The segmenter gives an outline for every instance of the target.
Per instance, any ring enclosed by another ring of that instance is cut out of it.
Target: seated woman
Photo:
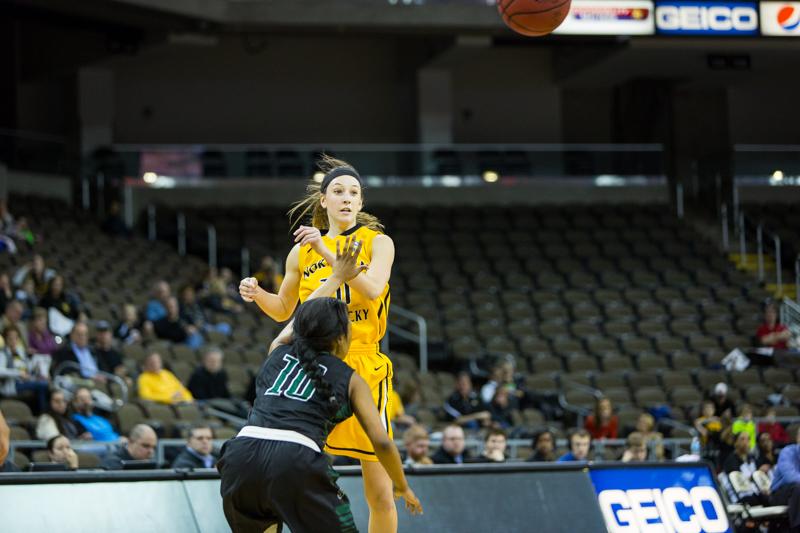
[[[614,414],[612,402],[609,398],[601,398],[597,400],[594,412],[585,418],[584,427],[591,435],[593,439],[614,439],[618,438],[618,417]]]
[[[69,470],[76,470],[79,466],[79,461],[77,455],[71,446],[70,440],[65,435],[58,435],[48,439],[47,444],[48,456],[51,462],[64,464]]]

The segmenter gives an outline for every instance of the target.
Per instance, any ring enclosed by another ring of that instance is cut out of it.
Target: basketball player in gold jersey
[[[245,278],[240,284],[240,295],[247,301],[254,301],[264,313],[279,322],[289,320],[299,299],[301,303],[331,275],[337,240],[342,244],[352,234],[361,244],[359,259],[366,268],[360,275],[339,287],[336,296],[347,304],[352,328],[352,344],[344,361],[368,383],[385,428],[391,439],[392,431],[388,415],[393,369],[390,359],[379,351],[379,342],[386,332],[389,301],[389,280],[395,252],[393,241],[382,232],[382,226],[375,216],[362,212],[363,202],[361,178],[355,169],[345,162],[324,155],[318,166],[325,174],[321,183],[312,182],[308,187],[306,197],[292,207],[289,213],[294,221],[311,216],[311,226],[301,226],[294,232],[296,244],[287,257],[285,277],[277,294],[272,294],[260,288],[254,278]],[[336,426],[328,437],[326,449],[331,454],[348,456],[361,461],[366,499],[370,510],[369,533],[395,532],[397,528],[397,514],[391,480],[378,461],[369,440],[354,416]]]

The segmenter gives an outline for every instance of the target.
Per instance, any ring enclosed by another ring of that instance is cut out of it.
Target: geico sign
[[[758,21],[757,14],[754,8],[749,6],[738,6],[732,7],[724,5],[701,6],[681,5],[661,5],[656,8],[656,23],[658,28],[662,30],[715,31],[755,31],[758,27]]]
[[[721,533],[730,530],[725,508],[714,488],[707,486],[697,486],[688,490],[681,487],[671,487],[663,490],[659,489],[604,490],[597,496],[608,528],[611,533],[632,533],[641,531],[687,533]],[[715,515],[710,517],[704,503],[713,507]]]

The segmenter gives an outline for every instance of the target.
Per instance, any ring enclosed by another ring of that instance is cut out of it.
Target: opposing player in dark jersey
[[[269,356],[260,369],[256,381],[256,398],[246,425],[235,438],[225,444],[218,466],[222,477],[221,492],[226,519],[234,532],[262,532],[271,525],[286,523],[293,533],[357,532],[348,501],[336,484],[337,475],[322,450],[328,433],[338,423],[354,414],[372,442],[377,457],[393,482],[395,497],[405,498],[407,510],[415,514],[423,509],[406,481],[398,451],[383,427],[369,387],[364,380],[342,361],[349,349],[351,334],[347,305],[342,301],[328,297],[345,282],[359,274],[365,267],[356,265],[360,244],[349,238],[342,252],[337,245],[333,275],[300,306],[293,320],[272,343]]]

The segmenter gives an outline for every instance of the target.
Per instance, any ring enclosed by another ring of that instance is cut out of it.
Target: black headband
[[[355,177],[361,186],[362,184],[361,177],[355,169],[348,167],[337,167],[326,174],[323,179],[321,183],[320,191],[324,193],[331,182],[331,181],[337,177],[346,175]]]

